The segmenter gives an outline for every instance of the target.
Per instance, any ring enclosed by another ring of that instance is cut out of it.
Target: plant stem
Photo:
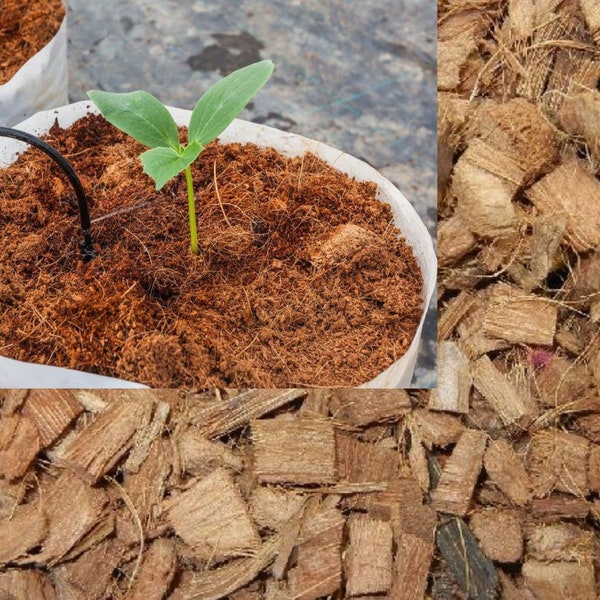
[[[191,168],[189,165],[185,170],[186,179],[188,195],[189,227],[190,225],[191,252],[195,254],[199,254],[198,242],[196,225],[195,202]]]

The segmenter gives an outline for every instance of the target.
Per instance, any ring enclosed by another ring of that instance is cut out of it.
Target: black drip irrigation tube
[[[91,224],[87,199],[82,184],[73,167],[69,161],[53,147],[39,138],[29,133],[11,128],[0,127],[0,137],[6,137],[18,140],[24,142],[41,150],[56,162],[64,172],[68,178],[75,192],[78,203],[83,239],[79,244],[83,254],[83,259],[86,263],[96,256],[91,235]]]

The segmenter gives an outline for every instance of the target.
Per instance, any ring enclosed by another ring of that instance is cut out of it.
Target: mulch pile
[[[412,341],[422,313],[422,274],[411,249],[393,225],[390,207],[376,200],[376,184],[352,180],[312,155],[290,159],[250,144],[210,144],[193,166],[200,256],[190,254],[185,177],[177,177],[158,193],[149,177],[143,173],[139,156],[144,148],[97,116],[89,115],[65,131],[55,126],[46,139],[72,161],[92,202],[93,233],[99,257],[84,265],[77,243],[81,237],[74,194],[57,167],[44,154],[30,149],[0,175],[0,354],[20,360],[64,366],[141,382],[154,387],[207,386],[241,386],[262,387],[357,385],[369,381],[403,355]]]
[[[28,60],[44,47],[56,34],[65,15],[65,9],[61,0],[0,0],[0,85],[7,83],[23,65]]]
[[[0,396],[0,591],[15,599],[98,599],[307,600],[348,598],[410,600],[433,599],[594,600],[600,588],[600,402],[597,397],[560,411],[532,398],[527,414],[513,422],[501,407],[472,390],[465,412],[438,411],[441,391],[289,389],[285,390],[133,391],[3,391]]]

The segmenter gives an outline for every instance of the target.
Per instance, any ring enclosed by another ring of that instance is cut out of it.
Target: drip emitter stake
[[[0,137],[6,137],[15,139],[29,144],[41,150],[45,153],[57,163],[67,176],[75,192],[78,203],[83,239],[79,244],[83,254],[83,259],[86,263],[96,256],[91,235],[91,224],[87,199],[82,184],[70,162],[54,148],[44,141],[37,137],[29,133],[11,128],[0,127]]]

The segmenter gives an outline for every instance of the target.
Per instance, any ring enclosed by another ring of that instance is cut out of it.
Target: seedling
[[[194,254],[199,253],[196,225],[195,200],[191,170],[190,166],[208,144],[224,131],[227,126],[235,119],[271,76],[274,66],[269,59],[250,65],[233,72],[210,87],[195,104],[189,123],[187,144],[180,143],[177,125],[166,107],[152,95],[144,91],[137,91],[126,93],[112,93],[95,90],[88,92],[88,96],[98,108],[106,120],[150,149],[141,154],[143,169],[155,182],[157,191],[178,174],[184,171],[187,185],[191,249]]]

